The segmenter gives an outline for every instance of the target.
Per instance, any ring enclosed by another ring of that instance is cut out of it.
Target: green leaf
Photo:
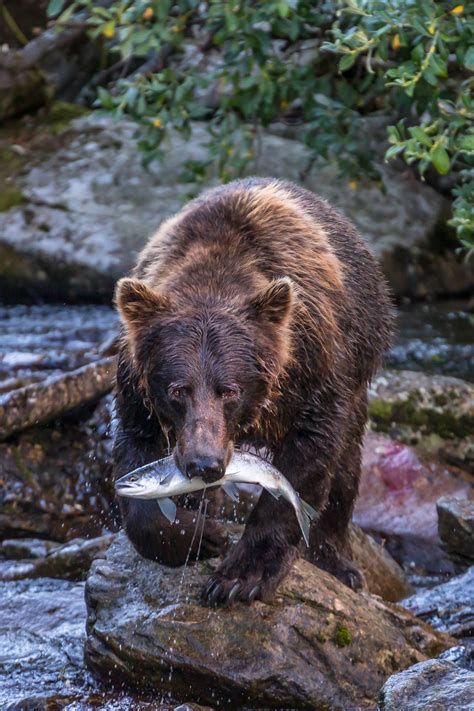
[[[410,134],[420,143],[428,147],[431,147],[432,143],[431,139],[427,136],[425,132],[421,127],[417,126],[413,126],[408,129]]]
[[[339,63],[339,67],[340,71],[345,71],[352,67],[354,65],[356,58],[356,56],[352,54],[346,54],[340,59]]]
[[[47,7],[47,15],[50,17],[55,16],[60,13],[66,1],[67,0],[50,0],[50,1]]]
[[[461,136],[458,140],[458,145],[460,150],[464,152],[474,152],[474,135],[467,135]]]
[[[474,71],[474,46],[469,47],[469,48],[464,56],[464,66],[470,71]]]
[[[431,160],[435,168],[440,175],[445,175],[449,172],[450,168],[450,159],[446,149],[439,145],[431,153]]]

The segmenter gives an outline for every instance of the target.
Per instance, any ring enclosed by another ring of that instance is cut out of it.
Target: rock
[[[84,422],[71,417],[42,428],[33,428],[0,444],[0,538],[12,538],[37,537],[61,541],[65,541],[75,537],[101,535],[104,524],[111,524],[114,518],[113,495],[111,480],[111,459],[112,441],[110,432],[111,396],[107,396]]]
[[[354,520],[362,529],[371,533],[379,540],[384,540],[389,553],[409,572],[421,574],[455,573],[453,564],[442,550],[438,539],[436,501],[443,495],[465,498],[473,494],[472,478],[460,470],[424,459],[413,449],[402,443],[396,442],[382,435],[368,432],[364,443],[361,481],[354,511]]]
[[[73,410],[97,400],[112,389],[116,369],[114,358],[105,358],[101,360],[82,367],[74,371],[51,377],[42,382],[31,384],[0,396],[0,440],[8,438],[13,434],[34,425],[42,425]]]
[[[70,541],[64,545],[57,545],[47,551],[46,555],[40,557],[36,556],[31,560],[0,561],[0,581],[17,580],[28,578],[38,578],[43,577],[65,579],[75,581],[85,580],[93,560],[97,557],[102,557],[113,539],[113,534],[107,534],[102,536],[88,540],[79,538]],[[0,550],[5,551],[5,546],[2,545]]]
[[[20,539],[3,540],[0,544],[0,560],[9,559],[17,560],[24,559],[31,560],[46,557],[51,551],[59,546],[58,542],[32,538],[26,538]]]
[[[192,698],[199,702],[214,705],[299,709],[365,707],[373,705],[379,689],[387,675],[452,646],[452,639],[433,631],[401,608],[365,594],[356,594],[334,578],[302,560],[297,561],[273,603],[238,604],[230,608],[204,608],[199,603],[199,593],[213,565],[208,562],[185,568],[168,568],[140,558],[121,533],[108,550],[105,559],[94,561],[86,586],[86,598],[88,611],[86,657],[87,665],[100,677],[146,688],[158,688],[178,698]]]
[[[439,456],[449,463],[474,472],[474,443],[472,435],[474,431],[474,384],[455,378],[436,375],[426,375],[418,372],[402,370],[403,371],[384,371],[374,379],[370,392],[370,415],[372,426],[376,430],[388,433],[397,439],[405,441],[434,456]]]
[[[390,677],[381,690],[378,705],[379,711],[421,711],[444,711],[458,709],[465,711],[474,709],[474,672],[462,668],[446,660],[431,659],[417,664],[405,670]]]
[[[397,602],[411,593],[412,589],[406,578],[402,569],[387,551],[384,546],[380,545],[370,536],[365,533],[353,523],[350,530],[350,543],[355,566],[363,573],[369,592],[379,596],[383,599],[392,602]]]
[[[413,614],[432,625],[435,629],[445,632],[457,638],[470,637],[474,636],[474,565],[462,575],[455,577],[443,584],[430,589],[421,591],[401,602],[401,604]]]
[[[448,552],[456,557],[464,557],[470,559],[474,559],[474,501],[449,497],[445,497],[438,500],[437,504],[438,520],[438,528],[439,536],[444,546]]]
[[[140,249],[161,221],[180,208],[189,191],[189,185],[179,182],[184,161],[207,159],[207,152],[203,145],[207,136],[204,125],[196,124],[190,141],[173,134],[163,146],[166,157],[166,169],[155,163],[145,172],[136,145],[134,124],[92,114],[72,121],[54,142],[37,141],[33,146],[28,138],[11,135],[10,143],[21,143],[27,154],[20,169],[10,170],[8,186],[13,195],[0,216],[0,249],[5,251],[2,273],[3,291],[23,291],[17,275],[23,278],[23,290],[49,297],[73,299],[110,298],[115,280],[130,270]],[[332,201],[356,222],[383,266],[396,294],[416,296],[467,292],[474,283],[471,272],[449,249],[442,253],[430,241],[439,221],[445,219],[446,203],[438,194],[409,175],[396,175],[382,168],[387,194],[383,195],[375,184],[364,181],[353,191],[332,167],[313,166],[308,172],[309,154],[302,144],[284,137],[266,133],[262,137],[258,160],[248,168],[251,174],[272,175],[300,182],[305,173],[304,184]]]

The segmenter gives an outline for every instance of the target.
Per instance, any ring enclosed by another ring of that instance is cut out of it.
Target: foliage
[[[103,38],[112,51],[119,54],[125,68],[144,64],[108,89],[99,89],[99,104],[117,117],[127,114],[142,124],[140,144],[149,161],[163,154],[162,143],[170,128],[190,136],[193,121],[205,119],[209,130],[209,161],[188,163],[183,178],[191,181],[215,175],[226,181],[241,173],[254,155],[260,128],[279,120],[299,122],[298,138],[308,146],[315,158],[333,163],[352,181],[363,175],[377,180],[379,153],[371,140],[369,126],[386,132],[386,160],[402,159],[438,189],[455,195],[452,223],[465,247],[474,248],[474,103],[472,96],[474,61],[474,6],[428,0],[349,0],[345,2],[300,0],[225,0],[116,0],[102,5],[95,0],[74,0],[60,16],[57,25],[65,24],[76,10],[87,7],[91,36]],[[65,0],[50,0],[50,15],[60,13]]]

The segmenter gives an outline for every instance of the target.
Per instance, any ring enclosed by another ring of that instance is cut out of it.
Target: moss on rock
[[[334,633],[333,638],[334,643],[339,647],[344,647],[350,645],[352,642],[352,635],[347,627],[343,625],[338,625]]]

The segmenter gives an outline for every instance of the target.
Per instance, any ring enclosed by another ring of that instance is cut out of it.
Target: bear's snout
[[[189,478],[200,477],[208,484],[214,483],[223,477],[225,470],[224,460],[212,457],[196,457],[185,464],[185,470],[186,474]]]

